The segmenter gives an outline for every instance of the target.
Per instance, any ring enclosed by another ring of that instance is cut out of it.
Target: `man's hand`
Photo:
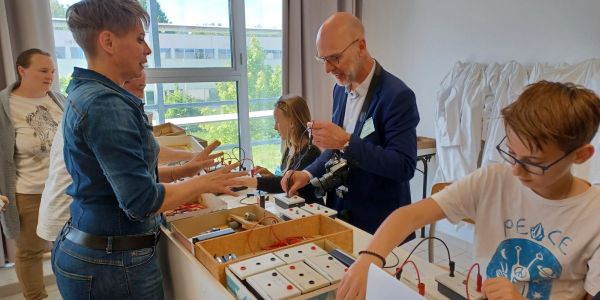
[[[507,278],[503,277],[498,277],[485,280],[483,283],[482,289],[483,293],[487,299],[492,300],[504,300],[525,299],[520,293],[517,289]]]
[[[284,175],[281,181],[281,186],[285,193],[286,192],[288,196],[293,196],[298,194],[298,190],[307,185],[310,181],[310,177],[305,172],[301,171],[294,171],[288,170]]]
[[[376,257],[368,255],[360,255],[354,264],[353,263],[344,276],[338,288],[336,296],[336,300],[353,299],[365,299],[366,295],[366,289],[368,270],[371,263],[378,265],[380,268],[381,261]]]
[[[308,127],[311,128],[312,140],[313,144],[318,147],[322,149],[334,149],[341,150],[345,144],[349,141],[351,135],[342,128],[335,124],[331,122],[325,121],[312,121],[307,124]]]

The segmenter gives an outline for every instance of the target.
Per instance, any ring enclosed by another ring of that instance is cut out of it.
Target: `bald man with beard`
[[[338,210],[340,218],[372,234],[388,215],[397,208],[411,203],[409,180],[413,177],[416,166],[416,127],[419,121],[419,116],[413,91],[402,81],[384,69],[370,54],[368,50],[364,27],[356,17],[347,13],[336,13],[327,19],[319,29],[316,40],[317,58],[324,66],[324,71],[334,77],[337,83],[333,90],[333,112],[332,121],[313,121],[308,124],[312,129],[313,143],[318,147],[325,150],[317,160],[302,172],[288,172],[281,182],[283,188],[289,195],[295,195],[299,189],[308,184],[312,178],[320,178],[326,172],[325,164],[336,152],[349,163],[349,173],[342,187],[327,192],[327,205]],[[414,238],[414,234],[406,239]]]

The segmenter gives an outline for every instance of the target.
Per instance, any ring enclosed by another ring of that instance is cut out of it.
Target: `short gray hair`
[[[147,28],[150,19],[148,14],[142,7],[137,0],[83,0],[72,5],[67,9],[66,16],[68,25],[76,42],[83,50],[87,57],[96,55],[96,39],[101,31],[107,30],[121,36],[141,22]]]

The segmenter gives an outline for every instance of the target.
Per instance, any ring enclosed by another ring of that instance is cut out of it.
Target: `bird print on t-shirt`
[[[57,130],[58,124],[52,117],[48,109],[45,106],[39,105],[36,107],[36,111],[31,113],[26,116],[26,121],[29,126],[34,130],[34,137],[37,137],[40,141],[40,152],[47,152],[50,150],[52,143],[52,139]]]

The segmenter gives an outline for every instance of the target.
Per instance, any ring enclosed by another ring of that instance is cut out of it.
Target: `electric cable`
[[[442,240],[436,237],[425,237],[418,243],[413,248],[402,264],[403,265],[411,256],[416,249],[425,241],[430,239],[434,239],[439,241],[443,244],[447,251],[447,256],[448,256],[450,277],[454,277],[455,266],[455,262],[451,260],[451,258],[447,244]]]
[[[417,276],[417,283],[418,291],[421,296],[425,296],[425,284],[421,282],[420,272],[416,264],[411,260],[406,260],[401,266],[397,268],[395,276],[396,276],[396,278],[400,279],[403,268],[407,263],[411,263],[413,266],[416,272]]]
[[[476,290],[477,292],[481,292],[482,281],[482,277],[480,273],[480,267],[479,263],[474,263],[469,269],[467,276],[465,280],[465,284],[466,294],[467,300],[470,300],[469,289],[469,280],[471,272],[476,265],[477,268],[477,283]]]

